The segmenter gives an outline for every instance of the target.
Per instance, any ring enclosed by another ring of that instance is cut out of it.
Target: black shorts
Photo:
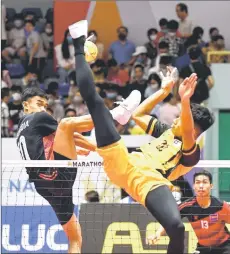
[[[76,178],[77,172],[77,168],[49,168],[43,170],[36,174],[36,178],[32,180],[34,183],[36,191],[44,198],[49,202],[55,212],[58,219],[61,225],[65,224],[69,221],[73,214],[74,210],[74,205],[72,200],[73,196],[73,192],[72,188]]]
[[[197,249],[197,254],[199,253],[200,254],[229,254],[230,252],[230,239],[228,240],[220,245],[221,246],[215,247],[207,247],[198,245],[196,251]]]

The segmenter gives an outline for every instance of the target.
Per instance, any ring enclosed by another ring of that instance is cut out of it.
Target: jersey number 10
[[[18,146],[21,156],[23,160],[30,160],[29,154],[27,148],[25,138],[24,136],[20,136],[17,146]]]

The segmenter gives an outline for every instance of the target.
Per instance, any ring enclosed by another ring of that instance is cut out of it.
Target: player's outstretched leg
[[[113,121],[112,115],[106,107],[103,100],[96,91],[92,73],[88,63],[86,62],[85,57],[84,46],[88,30],[88,24],[86,20],[84,20],[69,26],[69,30],[74,42],[76,61],[76,80],[82,96],[87,105],[92,118],[94,123],[95,129],[96,138],[98,147],[104,147],[109,145],[115,143],[120,140],[120,136],[117,131]],[[139,98],[133,104],[130,109],[131,113],[140,103],[138,90],[131,96]],[[134,95],[138,93],[138,96]],[[116,111],[113,112],[116,113]]]

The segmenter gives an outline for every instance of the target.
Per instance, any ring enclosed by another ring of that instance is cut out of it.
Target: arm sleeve
[[[35,44],[39,43],[39,37],[40,35],[36,32],[35,32],[32,37],[32,43]]]
[[[40,135],[44,137],[49,135],[55,132],[56,132],[58,124],[57,122],[52,116],[45,112],[38,112],[40,113],[36,113],[35,118],[35,127],[38,131]]]
[[[195,144],[194,145],[189,151],[182,151],[183,153],[181,158],[180,163],[181,164],[186,167],[190,167],[194,166],[199,162],[200,158],[200,149],[199,145]]]
[[[171,127],[167,125],[162,123],[156,119],[157,118],[152,117],[149,122],[146,130],[146,133],[156,138],[160,137],[164,132],[170,128]]]

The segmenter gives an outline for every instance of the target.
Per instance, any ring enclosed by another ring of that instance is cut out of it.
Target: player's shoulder
[[[39,121],[41,120],[45,121],[43,120],[54,120],[54,118],[48,113],[44,111],[40,112],[38,112],[34,113],[34,119]]]
[[[194,206],[197,202],[196,199],[196,197],[193,197],[189,198],[182,202],[179,206],[179,208],[180,210]]]
[[[219,207],[223,207],[223,206],[225,202],[224,201],[219,199],[219,198],[212,196],[211,195],[211,200],[212,206]]]

